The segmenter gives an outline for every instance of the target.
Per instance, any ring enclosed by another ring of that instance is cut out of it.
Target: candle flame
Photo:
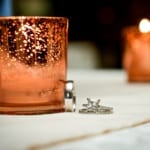
[[[145,33],[150,32],[150,20],[149,20],[145,18],[141,20],[139,24],[139,30],[143,33]]]

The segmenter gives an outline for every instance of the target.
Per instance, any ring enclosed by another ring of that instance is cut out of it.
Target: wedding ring
[[[109,114],[113,113],[113,107],[103,106],[98,103],[100,103],[100,99],[99,99],[96,101],[92,101],[91,99],[87,98],[88,103],[86,104],[81,105],[85,108],[79,109],[79,113],[90,114]]]
[[[76,108],[76,101],[75,90],[74,81],[72,80],[68,80],[67,82],[66,80],[65,94],[65,111],[68,112],[75,112]]]

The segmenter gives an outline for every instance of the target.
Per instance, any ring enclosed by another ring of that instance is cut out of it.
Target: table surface
[[[92,149],[97,150],[101,149],[106,150],[115,150],[121,148],[125,150],[133,150],[134,148],[137,150],[150,150],[150,83],[128,83],[126,73],[122,70],[83,70],[75,69],[73,70],[68,70],[68,80],[74,80],[75,84],[75,91],[77,99],[77,107],[76,112],[68,112],[52,114],[38,115],[24,115],[20,116],[14,115],[0,115],[0,150],[50,150],[48,149],[57,150],[77,150],[83,149],[90,150]],[[87,96],[88,97],[94,100],[101,99],[101,105],[109,106],[114,108],[114,114],[80,114],[78,109],[82,108],[82,104],[87,102],[86,101]]]

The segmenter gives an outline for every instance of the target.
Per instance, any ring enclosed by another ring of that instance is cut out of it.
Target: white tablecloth
[[[93,149],[96,150],[100,149],[107,150],[125,149],[148,150],[150,149],[150,83],[128,83],[126,79],[126,73],[122,70],[69,70],[67,78],[75,81],[75,85],[77,100],[77,107],[76,112],[73,113],[69,112],[53,114],[37,115],[28,116],[0,115],[0,150],[47,150],[51,149],[54,150],[69,149],[73,150],[86,148],[84,149],[89,150]],[[114,108],[114,113],[112,114],[101,115],[89,114],[80,114],[78,111],[86,101],[87,96],[94,100],[101,99],[101,105],[109,106]]]

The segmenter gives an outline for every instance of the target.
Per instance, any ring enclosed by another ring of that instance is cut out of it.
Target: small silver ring
[[[75,112],[76,110],[76,101],[75,90],[74,81],[72,80],[68,80],[66,81],[65,94],[65,111],[68,112]]]

